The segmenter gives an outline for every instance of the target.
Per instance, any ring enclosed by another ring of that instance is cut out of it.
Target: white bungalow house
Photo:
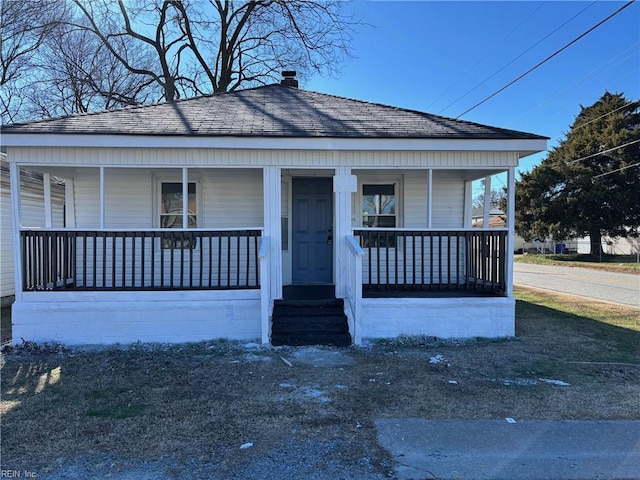
[[[290,294],[299,298],[330,292],[346,317],[349,341],[404,335],[431,335],[439,337],[514,336],[515,308],[512,285],[514,171],[520,158],[546,149],[546,137],[298,89],[289,78],[279,84],[173,102],[4,126],[2,144],[8,149],[14,198],[20,198],[19,171],[27,168],[65,179],[68,218],[64,228],[22,226],[19,202],[13,208],[17,297],[13,306],[14,338],[75,344],[146,341],[179,342],[217,338],[254,339],[267,343],[275,341],[275,311]],[[472,228],[472,181],[504,172],[508,174],[507,228]]]
[[[64,227],[64,215],[65,191],[64,184],[58,180],[49,176],[22,169],[20,177],[20,190],[22,197],[22,217],[20,223],[26,227]],[[15,290],[14,282],[15,278],[14,269],[12,213],[10,189],[9,166],[5,154],[0,153],[0,305],[4,307],[11,304],[14,300]],[[45,208],[46,204],[50,208]]]

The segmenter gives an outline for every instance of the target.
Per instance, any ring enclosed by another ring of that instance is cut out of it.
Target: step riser
[[[280,308],[284,307],[291,308],[344,308],[344,303],[343,299],[335,299],[313,300],[314,299],[306,300],[284,300],[278,299],[274,301],[274,308]]]
[[[271,343],[276,346],[283,345],[297,346],[302,345],[325,345],[346,346],[351,344],[347,318],[344,312],[344,301],[340,299],[297,299],[275,300],[272,318],[272,326]]]
[[[340,316],[344,314],[344,308],[324,308],[320,309],[311,307],[302,308],[302,307],[297,308],[287,307],[276,307],[273,312],[274,317],[284,317],[293,316],[298,317],[335,316]]]
[[[293,324],[295,325],[281,324],[273,324],[272,330],[272,334],[317,334],[332,333],[330,334],[348,333],[348,325],[301,325]]]
[[[317,345],[351,346],[351,337],[349,334],[331,335],[314,335],[307,334],[303,335],[272,335],[272,344],[275,346],[289,345],[290,346]]]
[[[321,323],[334,324],[347,323],[346,315],[342,314],[322,315],[315,314],[306,316],[288,315],[283,316],[279,315],[272,315],[272,323],[301,324]]]

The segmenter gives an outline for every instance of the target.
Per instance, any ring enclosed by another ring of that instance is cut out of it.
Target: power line
[[[458,119],[476,108],[497,95],[541,66],[578,41],[628,7],[637,0],[630,0],[629,2],[604,19],[599,22],[595,25],[558,50],[515,79],[492,94],[457,116],[456,119]]]
[[[430,107],[440,100],[443,97],[453,88],[461,82],[472,71],[480,64],[515,32],[523,25],[544,6],[548,2],[543,2],[517,26],[511,31],[500,41],[473,65],[460,77],[434,100],[426,107],[427,111],[428,111]],[[441,113],[448,108],[454,104],[450,104],[438,113]],[[461,97],[453,103],[455,103],[463,97]]]
[[[615,147],[593,154],[580,158],[577,159],[567,163],[568,165],[572,165],[577,163],[583,160],[591,158],[600,155],[616,150],[635,144],[640,142],[640,139],[634,141]]]
[[[640,161],[636,163],[631,165],[625,166],[615,170],[601,174],[592,177],[592,180],[595,180],[597,178],[619,172],[629,168],[635,167],[640,165]]]
[[[491,75],[448,105],[443,109],[437,113],[441,114],[459,101],[461,100],[481,86],[506,68],[531,50],[549,37],[574,19],[596,3],[596,0],[582,10],[566,21],[537,42],[532,45],[519,55],[514,58]],[[485,55],[484,59],[488,55]]]
[[[635,49],[640,42],[636,42],[635,44],[631,45],[621,52],[573,83],[549,98],[543,104],[532,108],[514,119],[515,122],[520,119],[530,117],[534,112],[548,108],[559,102],[561,98],[566,96],[568,92],[573,92],[577,88],[598,77],[606,73],[618,65],[629,59],[637,56],[637,51],[635,50],[630,54],[620,60],[616,60],[630,50]],[[618,77],[618,81],[630,75],[635,74],[635,70],[622,77]],[[553,114],[556,115],[562,113],[562,111],[558,111]],[[617,61],[610,66],[609,66],[613,61]]]

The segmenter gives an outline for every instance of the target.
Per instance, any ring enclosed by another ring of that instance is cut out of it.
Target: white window
[[[159,224],[161,229],[174,229],[183,228],[183,185],[179,182],[161,182],[160,189]],[[196,183],[191,181],[188,185],[187,212],[188,218],[188,228],[196,228],[198,224],[198,216]],[[165,236],[163,243],[164,248],[195,248],[197,240],[188,234],[176,233]]]
[[[373,228],[394,228],[398,225],[397,220],[396,195],[396,188],[395,184],[363,184],[361,202],[362,226]],[[388,233],[375,233],[369,236],[365,236],[362,241],[362,245],[366,248],[377,247],[396,247],[396,239],[394,234]]]
[[[364,184],[362,187],[362,200],[361,204],[362,218],[362,227],[393,228],[397,226],[396,211],[396,197],[394,184]]]
[[[182,183],[172,182],[161,182],[160,217],[160,228],[183,228],[183,187]],[[188,202],[187,206],[188,216],[188,228],[197,228],[197,206],[196,183],[191,181],[188,185]]]

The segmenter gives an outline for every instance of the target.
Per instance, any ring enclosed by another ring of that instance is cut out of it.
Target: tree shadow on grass
[[[542,348],[545,344],[548,349],[555,349],[562,357],[570,358],[574,361],[584,361],[640,364],[640,312],[621,307],[594,311],[586,308],[578,314],[565,311],[552,307],[524,300],[516,300],[516,337],[533,341]]]

